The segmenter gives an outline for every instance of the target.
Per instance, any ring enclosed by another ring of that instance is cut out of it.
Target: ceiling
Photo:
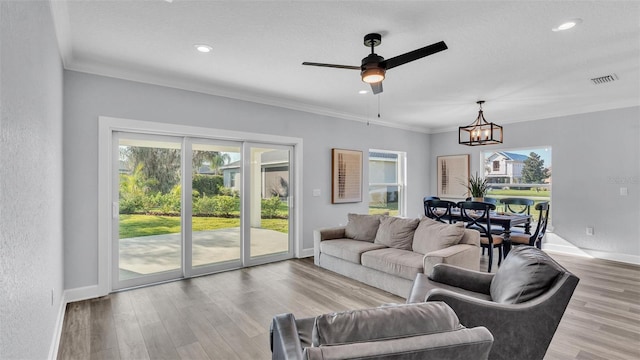
[[[61,54],[67,69],[168,86],[322,114],[425,132],[445,131],[471,123],[477,115],[476,100],[487,100],[483,107],[486,120],[501,124],[640,105],[640,2],[632,1],[261,1],[148,0],[144,1],[51,0]],[[360,79],[359,71],[303,66],[303,61],[356,65],[371,51],[363,45],[363,35],[373,32],[382,33],[382,44],[375,49],[379,55],[389,58],[443,40],[450,49],[387,71],[382,95],[359,94],[359,90],[371,90]],[[550,30],[566,20],[581,17],[582,23],[570,30],[555,32]],[[615,74],[617,80],[595,86],[590,79]],[[197,53],[193,44],[208,43],[214,50],[207,54]]]

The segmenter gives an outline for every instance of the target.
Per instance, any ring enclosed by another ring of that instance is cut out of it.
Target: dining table
[[[502,227],[503,246],[504,256],[507,257],[512,245],[510,236],[511,232],[511,228],[515,226],[524,225],[525,234],[530,234],[531,222],[532,217],[527,214],[520,214],[500,212],[492,212],[490,214],[490,218],[491,226],[497,225]],[[463,219],[462,218],[459,209],[452,209],[450,217],[453,222]]]

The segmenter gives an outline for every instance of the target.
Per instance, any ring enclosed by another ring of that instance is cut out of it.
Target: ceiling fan
[[[316,66],[345,69],[360,70],[362,81],[370,84],[374,95],[383,92],[382,83],[385,77],[386,70],[411,62],[447,49],[448,48],[444,41],[438,42],[403,54],[386,60],[382,57],[374,53],[374,47],[380,45],[381,41],[381,35],[377,33],[371,33],[364,36],[364,45],[371,48],[371,53],[366,57],[362,59],[362,66],[356,66],[342,65],[308,62],[303,62],[302,65]]]

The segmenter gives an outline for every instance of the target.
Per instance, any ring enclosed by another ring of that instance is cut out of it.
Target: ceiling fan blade
[[[374,95],[377,94],[382,93],[383,91],[382,81],[379,82],[370,84]]]
[[[338,68],[344,69],[361,70],[361,66],[351,66],[345,65],[329,64],[321,63],[307,62],[303,62],[302,65],[317,66],[321,67]]]
[[[382,63],[387,65],[385,67],[387,70],[430,55],[448,49],[448,48],[444,41],[440,41],[440,42],[432,44],[422,48],[391,58]]]

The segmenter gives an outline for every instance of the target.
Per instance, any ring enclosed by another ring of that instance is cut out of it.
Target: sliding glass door
[[[191,195],[183,197],[189,211],[185,211],[185,239],[191,239],[185,242],[185,275],[190,276],[241,267],[242,241],[241,227],[242,171],[241,143],[187,138],[185,144],[185,150],[189,155],[190,171],[185,171],[185,187]]]
[[[249,210],[245,215],[248,219],[244,228],[247,235],[249,245],[244,251],[245,263],[254,264],[292,257],[291,225],[290,218],[293,189],[291,180],[292,168],[291,161],[292,147],[261,144],[245,144],[245,157],[249,159],[249,175],[245,180],[245,185],[251,194],[245,201],[245,207]]]
[[[119,289],[193,276],[293,257],[290,216],[292,200],[291,161],[293,147],[206,139],[113,132],[114,158],[112,173],[116,179],[113,191],[113,205],[112,288]]]
[[[117,177],[116,186],[114,190],[113,217],[115,243],[113,249],[114,264],[112,274],[114,281],[114,288],[128,287],[178,278],[182,276],[182,227],[180,218],[181,210],[182,139],[163,136],[155,136],[117,133],[113,136],[117,155],[117,171],[113,171]]]

